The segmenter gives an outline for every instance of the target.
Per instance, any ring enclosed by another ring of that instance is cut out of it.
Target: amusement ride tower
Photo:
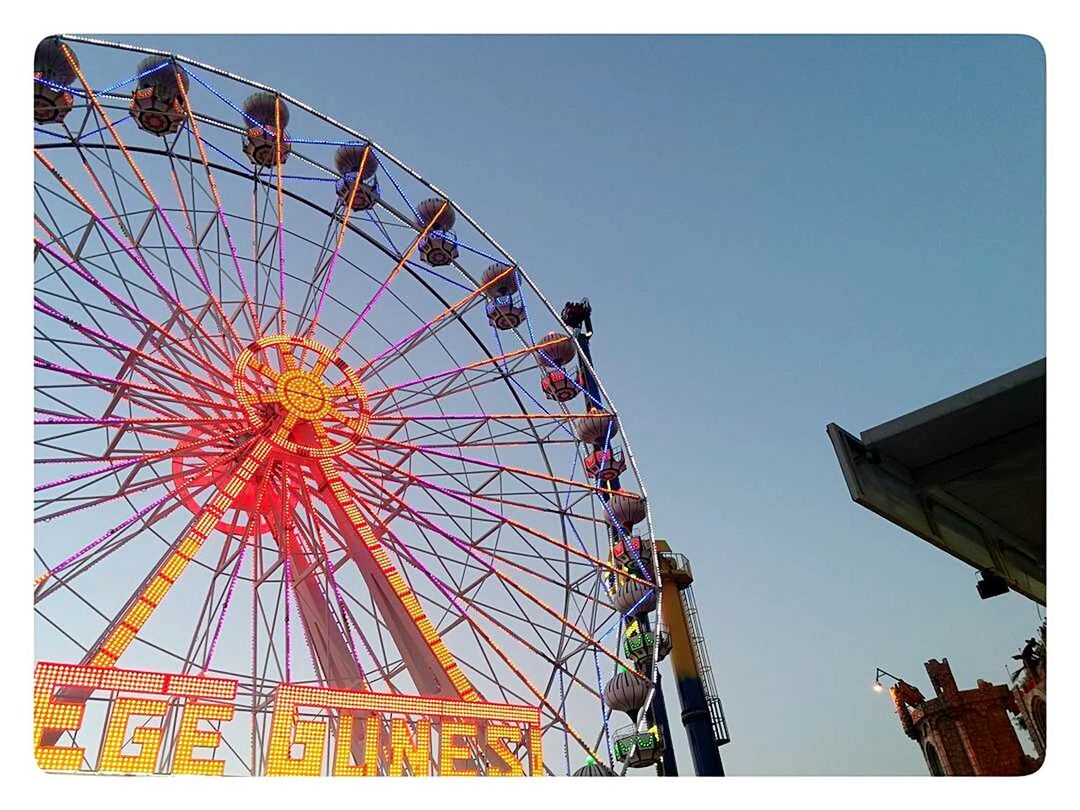
[[[636,768],[655,764],[659,776],[677,776],[678,771],[658,663],[669,655],[680,698],[681,712],[696,776],[724,776],[719,748],[730,741],[722,705],[715,685],[692,588],[693,577],[687,557],[672,552],[665,540],[651,542],[631,533],[633,524],[643,519],[644,504],[639,505],[643,514],[633,514],[637,504],[619,497],[619,474],[627,468],[622,454],[610,444],[617,427],[614,420],[598,410],[596,422],[584,420],[578,424],[579,438],[593,444],[593,453],[586,457],[585,470],[610,491],[607,497],[613,562],[624,570],[654,581],[653,559],[657,560],[662,597],[661,623],[651,628],[648,614],[657,606],[656,592],[637,583],[612,583],[614,605],[627,617],[624,634],[625,653],[643,675],[656,682],[655,695],[647,710],[645,734],[634,727],[616,735],[616,757]],[[587,361],[579,370],[579,382],[593,403],[599,405],[599,390],[591,370],[592,309],[588,299],[565,304],[561,317],[573,333],[581,355]],[[609,708],[626,711],[634,722],[646,694],[618,672],[604,691]]]

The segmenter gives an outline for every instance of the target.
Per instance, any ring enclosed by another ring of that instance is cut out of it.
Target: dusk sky
[[[961,688],[1004,679],[1009,658],[1041,622],[1035,603],[1015,594],[980,601],[974,570],[851,502],[824,427],[832,421],[856,433],[1045,356],[1044,58],[1040,44],[1024,37],[535,37],[122,37],[118,39],[174,51],[276,87],[365,133],[442,189],[514,255],[553,304],[587,295],[594,305],[594,364],[616,404],[646,484],[657,534],[690,558],[715,675],[733,738],[722,754],[729,774],[925,774],[920,749],[903,735],[888,698],[869,689],[877,666],[928,690],[923,661],[947,656]],[[685,745],[679,742],[680,770],[693,772]],[[668,701],[677,725],[677,697],[669,686]]]

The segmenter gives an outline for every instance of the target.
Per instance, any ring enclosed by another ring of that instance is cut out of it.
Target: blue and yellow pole
[[[669,655],[678,690],[682,711],[682,720],[687,736],[696,776],[723,776],[724,772],[700,670],[694,651],[694,644],[684,603],[680,593],[692,583],[691,572],[679,568],[670,557],[666,559],[660,558],[660,574],[663,586],[662,614],[671,640],[671,651]],[[658,554],[671,551],[666,541],[658,540],[656,545]]]

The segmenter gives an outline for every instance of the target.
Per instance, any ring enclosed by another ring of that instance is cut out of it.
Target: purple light
[[[206,672],[210,665],[223,624],[227,612],[229,607],[242,562],[247,551],[247,545],[245,541],[241,546],[238,557],[229,581],[226,594],[211,642],[209,646],[202,671]]]
[[[110,529],[102,535],[49,570],[47,576],[51,577],[69,566],[108,539],[114,536],[139,520],[152,510],[171,498],[175,497],[176,492],[170,492],[137,512],[120,524]]]

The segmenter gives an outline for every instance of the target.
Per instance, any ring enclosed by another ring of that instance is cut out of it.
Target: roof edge
[[[864,444],[871,445],[900,434],[948,414],[963,410],[1007,391],[1037,380],[1046,375],[1046,359],[1045,357],[994,378],[861,432],[861,439]]]

